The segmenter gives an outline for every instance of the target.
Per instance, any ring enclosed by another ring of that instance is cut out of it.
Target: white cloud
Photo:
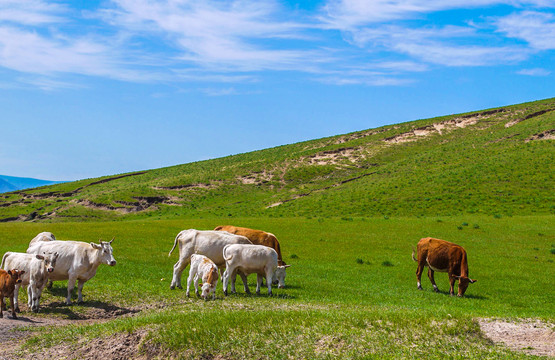
[[[255,2],[241,1],[224,2],[218,1],[198,1],[180,0],[155,2],[143,0],[115,0],[113,9],[103,12],[104,19],[135,34],[148,34],[160,37],[182,52],[176,57],[180,60],[200,66],[228,69],[232,71],[246,71],[298,69],[308,57],[316,56],[309,51],[280,48],[280,40],[301,39],[299,33],[305,25],[289,21],[280,21],[280,8],[275,1],[259,1]]]
[[[517,13],[498,19],[496,23],[499,32],[505,33],[508,37],[520,39],[525,41],[533,48],[539,50],[551,50],[555,49],[555,15],[551,13],[547,13],[531,11],[526,11],[521,13]]]
[[[66,7],[60,4],[38,0],[0,0],[0,22],[8,22],[27,25],[38,25],[65,22],[63,13],[67,11]]]
[[[352,30],[358,27],[376,23],[381,23],[396,20],[422,18],[424,14],[448,10],[459,9],[464,9],[481,8],[503,4],[514,6],[523,6],[530,5],[542,7],[555,7],[555,2],[551,0],[449,0],[451,1],[440,0],[329,0],[323,8],[323,14],[321,20],[330,27],[345,30]]]
[[[551,71],[541,68],[532,68],[530,69],[523,69],[517,72],[517,74],[531,76],[537,76],[541,77],[550,75],[551,73]]]

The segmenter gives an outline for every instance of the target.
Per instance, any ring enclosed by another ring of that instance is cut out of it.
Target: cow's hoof
[[[417,289],[419,290],[423,290],[422,286],[418,286]]]
[[[224,291],[224,295],[227,296],[228,294],[228,292],[226,291]]]
[[[434,292],[439,293],[440,292],[438,288],[434,288]]]
[[[18,318],[16,314],[14,313],[12,317],[12,319],[17,320]]]
[[[183,289],[181,285],[177,285],[177,286],[179,289]]]
[[[15,312],[20,313],[21,312],[18,306],[15,310]]]
[[[171,285],[170,288],[172,290],[176,289],[175,288],[175,286]]]
[[[198,291],[194,293],[197,295],[195,296],[200,297],[200,293]]]

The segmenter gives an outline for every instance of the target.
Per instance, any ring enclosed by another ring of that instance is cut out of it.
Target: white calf
[[[16,284],[14,289],[15,311],[20,312],[18,301],[19,288],[28,285],[28,306],[34,312],[38,312],[40,299],[43,290],[48,280],[49,276],[54,270],[59,253],[52,253],[34,254],[6,252],[3,257],[1,267],[6,270],[15,268],[26,271],[21,277],[21,283]]]
[[[223,250],[223,256],[225,260],[226,269],[222,278],[223,284],[224,294],[227,295],[227,289],[231,277],[231,292],[235,294],[235,279],[237,272],[247,275],[253,273],[257,273],[257,286],[256,293],[259,294],[263,278],[265,276],[268,289],[268,294],[272,295],[271,285],[273,280],[277,280],[279,284],[279,288],[285,287],[284,278],[285,280],[285,269],[291,265],[279,266],[277,264],[278,253],[273,249],[262,245],[255,245],[236,244],[225,246]],[[245,293],[250,292],[246,281],[244,281]]]
[[[198,283],[199,276],[201,278],[202,288],[202,292],[201,297],[206,300],[212,293],[212,299],[215,299],[215,291],[219,276],[218,275],[218,268],[214,263],[214,262],[205,256],[198,254],[193,254],[191,257],[191,264],[188,278],[186,295],[189,296],[189,293],[191,282],[193,282],[196,295],[199,296]]]

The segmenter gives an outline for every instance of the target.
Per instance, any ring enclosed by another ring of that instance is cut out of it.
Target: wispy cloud
[[[430,70],[435,66],[483,66],[521,62],[539,52],[555,49],[555,15],[549,12],[555,3],[549,0],[326,0],[313,14],[301,13],[276,0],[233,0],[229,1],[207,0],[109,0],[89,10],[77,9],[75,4],[37,0],[0,0],[0,67],[22,74],[37,74],[41,75],[33,84],[42,89],[71,87],[71,76],[80,75],[134,82],[200,82],[227,84],[260,82],[264,72],[293,72],[318,81],[333,84],[402,85],[412,82],[411,74]],[[431,24],[425,17],[448,10],[488,8],[501,5],[515,8],[514,14],[502,17],[479,17],[480,27],[471,19],[444,20],[441,24]],[[231,86],[214,93],[233,94]],[[14,78],[29,79],[26,75]]]
[[[532,68],[530,69],[523,69],[517,72],[517,74],[531,76],[539,76],[537,77],[549,76],[551,73],[551,71],[541,68]]]
[[[551,13],[547,13],[534,11],[526,11],[521,13],[517,13],[498,19],[496,23],[499,32],[505,33],[508,37],[520,39],[526,41],[533,49],[542,50],[551,50],[555,49],[555,15]]]

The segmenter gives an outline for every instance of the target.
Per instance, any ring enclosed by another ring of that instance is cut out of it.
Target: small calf
[[[202,292],[201,297],[206,300],[212,293],[212,299],[215,299],[215,291],[219,276],[218,275],[218,268],[212,260],[203,255],[197,254],[193,254],[191,257],[191,264],[188,278],[186,295],[189,296],[191,282],[193,282],[196,295],[199,296],[198,283],[199,276],[202,280]]]
[[[46,285],[50,275],[54,270],[58,256],[58,252],[54,253],[32,254],[12,252],[6,252],[3,257],[1,266],[4,270],[16,268],[24,271],[25,275],[21,277],[21,283],[16,284],[14,292],[15,306],[16,312],[20,312],[18,298],[20,288],[28,285],[28,306],[34,312],[38,312],[40,299],[43,290]]]
[[[3,316],[3,311],[5,308],[4,297],[8,297],[11,299],[12,317],[13,319],[17,319],[14,302],[14,291],[16,283],[21,283],[21,277],[26,271],[20,271],[16,269],[12,269],[7,271],[0,269],[0,318],[4,317]]]

